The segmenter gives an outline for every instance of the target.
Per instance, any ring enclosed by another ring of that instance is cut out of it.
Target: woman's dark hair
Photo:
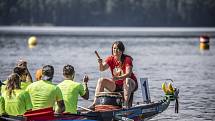
[[[112,56],[113,54],[113,47],[116,43],[118,49],[122,52],[121,61],[123,65],[126,55],[127,57],[128,55],[124,54],[125,48],[123,43],[121,42],[123,41],[115,41],[112,45]],[[129,57],[130,57],[131,56],[129,56]]]
[[[10,99],[13,92],[14,94],[14,90],[17,89],[21,89],[20,86],[20,78],[18,74],[14,73],[13,72],[10,76],[9,74],[7,81],[8,79],[6,86],[7,96],[8,94]]]
[[[26,68],[22,67],[16,67],[13,69],[13,73],[15,73],[19,75],[20,76],[26,73]]]

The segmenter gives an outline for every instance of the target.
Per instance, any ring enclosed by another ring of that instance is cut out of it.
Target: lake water
[[[109,77],[111,76],[109,70],[105,72],[99,73],[97,65],[97,59],[94,53],[96,49],[102,58],[104,58],[111,54],[111,45],[116,40],[120,40],[124,42],[126,49],[126,53],[132,56],[134,59],[133,63],[134,65],[133,69],[138,78],[143,77],[149,78],[149,84],[151,99],[154,101],[161,99],[164,94],[161,88],[161,84],[165,81],[161,79],[171,78],[175,80],[175,85],[180,89],[179,102],[179,114],[174,114],[174,103],[172,103],[166,111],[151,119],[151,121],[170,121],[174,120],[185,121],[192,121],[215,120],[215,42],[214,37],[210,39],[210,50],[199,50],[199,37],[170,37],[172,38],[164,37],[119,37],[99,37],[81,36],[77,37],[71,36],[37,36],[38,44],[35,48],[28,48],[27,43],[28,35],[0,35],[0,79],[5,80],[12,70],[15,65],[16,61],[20,58],[26,59],[28,62],[28,67],[34,79],[35,70],[42,67],[43,65],[50,64],[54,66],[55,70],[54,83],[58,83],[63,79],[62,74],[62,69],[65,64],[70,64],[74,66],[76,71],[76,81],[80,82],[85,73],[90,77],[89,85],[90,95],[90,100],[86,101],[80,98],[79,101],[79,105],[86,107],[91,104],[94,96],[94,91],[96,84],[98,78],[102,76]],[[134,97],[134,103],[143,101],[142,100],[140,87]]]

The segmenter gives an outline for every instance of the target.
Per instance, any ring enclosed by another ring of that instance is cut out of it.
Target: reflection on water
[[[94,95],[94,91],[97,79],[102,76],[110,76],[109,71],[100,73],[97,67],[97,59],[94,53],[96,49],[102,58],[108,56],[111,52],[111,45],[114,40],[122,40],[126,47],[126,53],[131,55],[134,59],[134,71],[138,77],[148,77],[149,81],[151,100],[159,100],[163,94],[161,89],[162,79],[168,78],[172,78],[175,80],[175,84],[180,90],[180,96],[179,101],[180,105],[179,110],[179,114],[174,113],[174,104],[173,102],[166,111],[150,120],[154,121],[156,120],[163,121],[170,120],[168,121],[177,120],[183,121],[192,120],[198,121],[207,120],[215,120],[215,76],[215,47],[214,38],[211,39],[210,44],[210,50],[206,51],[199,50],[199,43],[198,38],[158,38],[110,37],[74,37],[66,36],[68,37],[58,36],[37,36],[38,40],[38,44],[35,48],[29,49],[27,43],[28,36],[0,36],[0,79],[3,80],[9,75],[17,60],[21,57],[28,60],[28,67],[33,77],[36,70],[46,64],[52,64],[55,68],[55,73],[54,82],[59,83],[62,79],[62,69],[65,64],[73,64],[76,70],[76,79],[79,83],[84,74],[88,74],[90,78],[89,84],[90,92],[90,101],[84,101],[80,98],[79,104],[87,107],[92,101]],[[134,96],[135,100],[142,100],[141,95],[141,90],[139,89]]]

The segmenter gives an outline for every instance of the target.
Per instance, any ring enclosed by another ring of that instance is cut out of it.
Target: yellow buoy
[[[29,36],[28,43],[29,48],[32,48],[36,46],[37,44],[37,38],[35,36],[31,36],[30,38]]]

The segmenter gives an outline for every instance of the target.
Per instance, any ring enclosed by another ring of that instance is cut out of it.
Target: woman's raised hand
[[[98,59],[98,63],[101,64],[102,63],[102,59]]]

